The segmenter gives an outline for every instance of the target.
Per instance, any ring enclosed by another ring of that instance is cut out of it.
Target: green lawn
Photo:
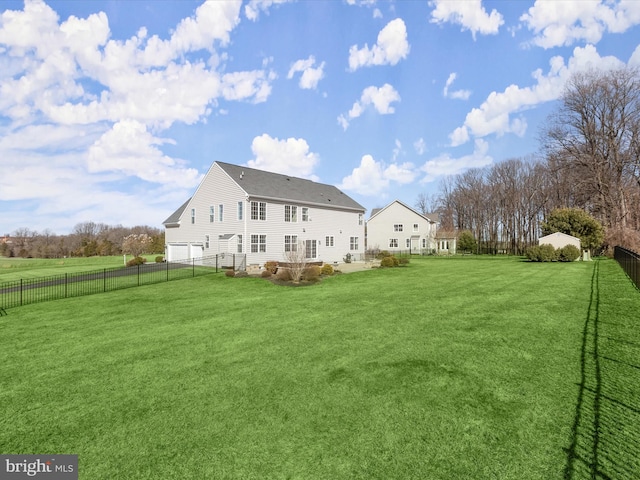
[[[113,268],[123,267],[125,264],[123,256],[97,256],[93,257],[79,257],[48,259],[10,258],[0,257],[0,283],[23,279],[44,277],[68,273],[74,273]],[[154,262],[156,255],[143,255],[150,262]],[[127,260],[131,260],[132,256],[127,254]]]
[[[640,295],[614,261],[532,264],[513,258],[417,258],[407,267],[337,275],[311,287],[280,287],[259,279],[213,275],[96,295],[13,308],[0,322],[0,453],[79,453],[81,479],[295,478],[300,479],[472,479],[633,478],[640,470],[639,325]]]

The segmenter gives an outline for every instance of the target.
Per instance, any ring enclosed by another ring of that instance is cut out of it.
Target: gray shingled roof
[[[251,197],[264,199],[275,200],[322,206],[326,208],[341,208],[365,212],[365,208],[334,186],[315,182],[304,179],[221,162],[215,162],[224,171]],[[191,197],[162,223],[166,226],[178,225],[181,216],[189,203]]]
[[[319,205],[329,208],[342,208],[365,211],[365,208],[334,186],[315,182],[301,178],[264,171],[220,162],[216,162],[234,181],[238,183],[248,195],[252,197]]]
[[[173,225],[177,226],[179,225],[179,221],[182,214],[186,208],[191,199],[190,197],[186,202],[182,205],[163,222],[164,225],[167,226]]]

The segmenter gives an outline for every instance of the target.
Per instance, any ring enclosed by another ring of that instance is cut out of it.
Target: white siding
[[[204,248],[203,255],[207,256],[222,253],[237,253],[237,236],[231,240],[219,240],[219,236],[233,234],[243,236],[243,251],[247,256],[247,265],[254,264],[262,265],[267,261],[283,261],[285,257],[284,247],[285,235],[297,235],[299,241],[313,240],[317,242],[317,259],[327,263],[342,262],[345,255],[350,252],[356,261],[363,258],[365,249],[364,218],[359,225],[359,213],[364,217],[364,211],[360,212],[336,209],[327,209],[316,206],[298,203],[276,202],[259,198],[249,198],[241,187],[218,166],[214,163],[183,212],[180,219],[180,227],[165,228],[165,237],[168,260],[176,260],[170,257],[172,250],[169,246],[178,244],[187,245],[188,251],[192,251],[191,245],[205,245],[205,236],[209,234],[209,248]],[[251,220],[251,201],[266,202],[266,221]],[[251,253],[251,235],[267,235],[267,252]],[[297,205],[297,222],[285,222],[285,205]],[[243,201],[243,220],[237,220],[237,203]],[[350,237],[358,237],[358,250],[350,250]],[[309,208],[309,221],[302,222],[302,207]],[[334,247],[325,247],[325,236],[334,237]],[[223,222],[219,221],[219,204],[225,205]],[[215,216],[214,223],[209,220],[210,206],[214,206]],[[191,223],[191,209],[196,210],[195,223]]]
[[[423,253],[423,244],[426,244],[426,250],[434,249],[435,224],[399,202],[395,201],[380,211],[367,222],[367,249],[376,249],[392,251],[408,251],[410,247],[412,253]],[[402,231],[396,231],[396,225],[402,226]],[[397,241],[397,246],[392,246],[391,240]],[[414,225],[418,226],[414,230]]]
[[[267,261],[285,261],[285,235],[296,235],[299,241],[315,240],[317,247],[317,256],[315,260],[322,261],[326,263],[341,262],[347,253],[351,253],[357,259],[362,259],[364,252],[364,225],[359,225],[358,214],[351,211],[329,210],[299,203],[275,202],[267,202],[267,221],[248,220],[247,231],[247,263],[262,264]],[[267,235],[267,253],[250,253],[250,238],[252,234]],[[285,205],[297,205],[297,222],[285,222]],[[350,237],[359,237],[359,248],[354,251],[350,250]],[[302,207],[309,208],[309,218],[307,222],[302,221]],[[326,236],[334,236],[334,247],[326,247],[325,241]]]

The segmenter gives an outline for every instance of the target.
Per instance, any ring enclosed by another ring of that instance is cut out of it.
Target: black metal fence
[[[614,250],[614,258],[622,267],[625,272],[634,283],[640,290],[640,254],[622,247],[616,246]]]
[[[220,254],[217,255],[170,262],[143,264],[137,266],[112,268],[79,273],[67,273],[48,277],[32,278],[0,283],[0,310],[33,303],[100,293],[127,288],[216,273],[224,269],[240,270],[245,268],[246,256],[242,254]]]

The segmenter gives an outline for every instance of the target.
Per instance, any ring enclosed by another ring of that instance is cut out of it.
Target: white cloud
[[[367,154],[362,157],[359,166],[353,169],[351,174],[343,179],[338,188],[348,191],[352,191],[362,195],[371,196],[378,196],[384,193],[388,189],[392,182],[402,185],[413,182],[417,175],[414,165],[408,162],[400,164],[396,163],[387,166],[382,162],[375,161],[373,157]]]
[[[421,139],[416,140],[413,145],[415,150],[418,155],[423,155],[426,151],[426,144],[424,138],[419,138]]]
[[[502,135],[506,133],[513,133],[523,137],[527,127],[525,117],[512,118],[512,115],[534,107],[540,104],[558,99],[562,94],[566,82],[574,73],[594,68],[606,69],[619,68],[625,65],[615,57],[601,57],[593,45],[588,45],[583,48],[579,46],[575,48],[572,56],[566,65],[563,58],[559,56],[553,57],[550,61],[550,70],[545,76],[540,68],[531,74],[537,82],[532,86],[523,88],[516,85],[511,85],[502,92],[492,92],[478,108],[474,108],[467,114],[464,124],[453,131],[449,137],[453,147],[467,142],[472,137],[482,137],[492,134]]]
[[[636,0],[621,0],[616,2],[597,0],[578,0],[546,1],[536,0],[535,4],[524,14],[520,18],[527,28],[534,32],[533,44],[545,48],[570,45],[574,43],[584,41],[590,43],[596,43],[600,41],[605,32],[616,33],[622,33],[634,26],[640,24],[640,3]]]
[[[318,177],[313,172],[319,161],[319,154],[309,151],[309,146],[305,140],[301,138],[289,138],[285,140],[281,140],[277,138],[273,138],[267,134],[263,134],[253,139],[251,148],[255,158],[247,162],[247,166],[263,170],[305,178],[317,181]]]
[[[443,94],[446,98],[466,100],[471,96],[471,90],[465,90],[449,91],[449,88],[453,83],[457,77],[457,73],[451,73],[448,78],[446,82],[445,86],[443,90]]]
[[[234,71],[224,64],[229,57],[222,49],[229,44],[231,33],[240,22],[241,0],[220,2],[206,1],[195,9],[193,15],[178,21],[166,37],[150,36],[144,26],[128,39],[113,39],[107,16],[103,11],[84,18],[72,16],[63,21],[45,2],[27,0],[23,9],[0,11],[0,158],[17,160],[10,174],[0,174],[0,188],[3,200],[18,196],[23,200],[42,199],[42,205],[59,205],[58,213],[70,220],[91,211],[91,216],[79,219],[123,223],[125,218],[137,216],[134,225],[160,204],[160,216],[181,201],[200,180],[199,172],[163,152],[164,147],[173,140],[162,138],[162,132],[178,122],[188,124],[205,121],[213,110],[224,112],[218,103],[225,101],[263,102],[269,97],[275,74],[268,66],[272,59],[266,59],[253,70]],[[124,182],[137,186],[138,193],[127,194],[120,191]],[[156,224],[164,219],[149,215],[149,219]],[[139,209],[118,208],[120,202]],[[68,184],[73,184],[74,195],[69,194]],[[91,196],[101,199],[101,205],[93,201]]]
[[[117,123],[89,148],[88,155],[88,169],[89,173],[100,172],[122,173],[127,176],[134,176],[149,182],[164,184],[172,184],[178,187],[192,187],[198,184],[202,177],[196,169],[182,167],[180,161],[171,158],[163,154],[157,146],[166,143],[173,143],[172,141],[155,137],[148,132],[145,125],[135,120],[123,120]]]
[[[462,30],[470,30],[475,41],[477,32],[484,35],[497,34],[500,27],[505,23],[502,15],[494,9],[488,14],[482,5],[481,0],[434,0],[429,2],[430,6],[435,7],[431,14],[431,23],[436,23],[441,24],[447,22],[460,25]]]
[[[312,54],[307,60],[298,60],[292,64],[288,73],[287,78],[292,79],[295,74],[299,72],[302,72],[299,82],[300,89],[316,89],[319,81],[324,77],[324,72],[325,62],[322,62],[318,67],[314,67],[316,61],[314,56]]]
[[[376,65],[395,65],[401,60],[407,57],[410,47],[407,38],[407,33],[405,24],[402,19],[398,18],[389,22],[378,34],[377,42],[371,49],[366,45],[360,49],[355,45],[351,46],[349,50],[349,70],[354,71],[361,67]]]
[[[634,67],[640,67],[640,45],[638,45],[631,56],[629,60],[628,65]]]
[[[245,6],[244,11],[245,15],[249,20],[254,21],[258,19],[260,11],[267,12],[269,8],[273,5],[284,4],[294,0],[250,0]]]
[[[391,114],[395,112],[394,107],[390,104],[400,101],[400,94],[389,84],[385,84],[381,87],[370,86],[364,89],[361,96],[360,100],[356,101],[346,116],[343,114],[338,117],[339,124],[346,130],[348,127],[350,120],[359,117],[365,110],[368,106],[372,106],[379,114]]]
[[[491,164],[493,161],[492,157],[488,155],[488,143],[481,139],[476,139],[474,149],[472,153],[458,158],[453,158],[448,154],[444,154],[429,160],[419,169],[425,173],[425,177],[421,180],[421,183],[426,183],[434,181],[438,178],[450,175],[457,175],[471,168],[480,168]]]

